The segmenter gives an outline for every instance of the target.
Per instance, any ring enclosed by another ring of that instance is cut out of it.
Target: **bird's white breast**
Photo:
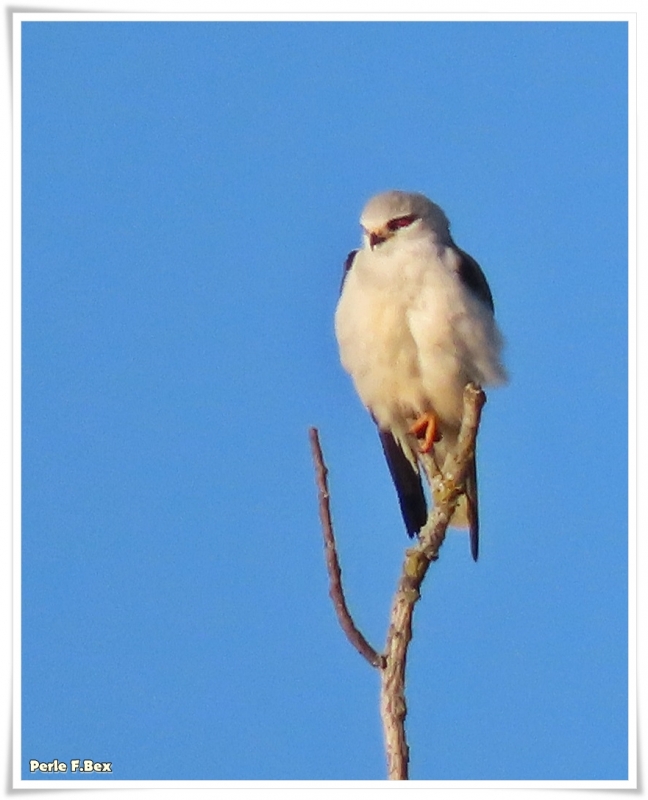
[[[335,318],[335,326],[343,366],[351,375],[361,400],[384,429],[399,430],[424,411],[433,410],[447,427],[458,427],[461,418],[463,389],[469,379],[484,384],[498,382],[504,376],[498,355],[501,342],[490,311],[466,290],[456,274],[456,254],[451,248],[438,248],[433,237],[419,237],[407,242],[389,242],[373,251],[366,249],[359,251],[345,281]]]

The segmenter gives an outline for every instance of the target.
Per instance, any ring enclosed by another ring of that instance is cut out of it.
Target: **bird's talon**
[[[440,434],[438,430],[436,416],[430,412],[426,412],[419,417],[412,425],[409,430],[409,433],[424,441],[420,444],[420,449],[422,453],[429,453],[433,446],[434,442],[440,440]]]

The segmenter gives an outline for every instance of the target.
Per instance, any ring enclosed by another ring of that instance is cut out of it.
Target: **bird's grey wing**
[[[340,293],[341,293],[346,277],[352,266],[354,259],[358,252],[357,249],[350,252],[345,261],[344,265],[342,278],[340,286]]]
[[[400,508],[407,531],[410,537],[414,537],[424,525],[427,519],[427,504],[420,475],[415,470],[390,432],[379,429],[379,436],[390,473],[397,492]]]
[[[493,312],[494,306],[492,294],[486,278],[481,268],[476,260],[463,250],[456,248],[460,259],[458,269],[458,275],[463,284]],[[469,528],[471,553],[474,560],[477,561],[479,550],[479,523],[476,456],[475,452],[468,468],[465,481],[466,514]]]
[[[459,248],[455,249],[460,258],[458,269],[458,275],[463,284],[476,296],[494,312],[494,304],[492,294],[486,278],[478,262],[471,256]]]
[[[466,513],[469,527],[470,545],[471,553],[474,561],[478,561],[479,549],[479,520],[478,503],[477,480],[476,455],[474,453],[467,471],[464,484],[466,504]]]

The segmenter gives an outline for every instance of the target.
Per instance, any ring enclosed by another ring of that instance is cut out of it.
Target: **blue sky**
[[[489,278],[506,347],[511,386],[490,393],[480,433],[481,558],[473,565],[465,533],[451,532],[426,581],[416,616],[408,679],[411,778],[461,780],[620,780],[627,777],[627,29],[624,23],[31,23],[22,29],[23,592],[22,759],[113,761],[113,779],[381,779],[384,775],[377,676],[347,643],[336,623],[327,590],[307,429],[317,424],[330,470],[333,510],[349,602],[360,625],[377,648],[384,642],[388,612],[407,541],[375,431],[338,362],[332,322],[344,258],[359,242],[358,215],[368,196],[391,187],[425,192],[446,210],[457,242],[478,260]]]

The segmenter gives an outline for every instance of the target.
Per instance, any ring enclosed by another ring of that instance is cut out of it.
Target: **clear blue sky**
[[[378,705],[378,675],[347,645],[329,602],[307,429],[318,425],[331,475],[332,503],[349,602],[365,634],[379,648],[407,540],[374,428],[339,364],[332,323],[344,257],[359,241],[358,215],[368,196],[390,187],[425,192],[446,210],[458,244],[478,259],[488,276],[507,346],[511,385],[490,394],[479,439],[482,555],[474,565],[465,533],[451,532],[424,585],[409,662],[411,776],[418,779],[625,779],[627,772],[627,33],[625,23],[32,23],[22,24],[23,259],[23,539],[22,758],[112,760],[115,779],[381,779],[385,773]]]

